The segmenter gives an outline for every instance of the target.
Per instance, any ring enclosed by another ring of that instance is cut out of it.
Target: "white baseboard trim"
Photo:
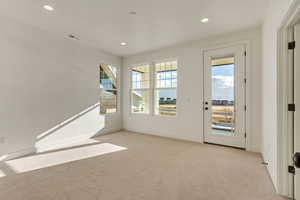
[[[119,131],[121,129],[109,129],[105,130],[101,130],[97,133],[95,134],[91,137],[88,137],[86,136],[91,134],[83,135],[82,135],[75,137],[69,138],[57,141],[52,141],[51,143],[47,143],[39,145],[36,146],[37,149],[41,148],[44,149],[57,149],[62,148],[66,146],[69,146],[73,144],[79,143],[86,140],[90,139],[95,138],[104,134],[107,134]]]
[[[115,133],[123,130],[123,128],[118,127],[116,128],[112,128],[99,131],[99,132],[92,137],[93,138],[100,137],[98,136],[109,134]]]
[[[128,128],[124,128],[123,131],[131,132],[139,134],[155,136],[165,138],[176,140],[191,142],[193,142],[201,144],[205,143],[203,141],[199,141],[199,139],[192,138],[180,137],[173,136],[169,135],[164,135],[157,133],[153,133],[142,131],[140,131]]]
[[[47,151],[47,149],[51,150],[52,149],[57,149],[72,145],[73,144],[90,139],[90,138],[84,135],[79,136],[75,137],[74,137],[57,141],[52,141],[48,143],[41,144],[37,144],[36,147],[37,150],[42,149],[44,149],[44,151]]]
[[[106,134],[114,133],[122,130],[122,128],[112,128],[114,129],[101,130],[96,134],[93,137],[89,138],[85,135],[81,135],[79,136],[66,139],[57,141],[52,141],[51,143],[47,143],[39,145],[34,146],[36,147],[31,147],[14,152],[10,153],[8,153],[2,161],[5,161],[15,159],[26,156],[33,155],[37,153],[37,149],[41,148],[44,149],[57,149],[62,148],[65,146],[69,146],[76,143],[81,142],[85,140],[94,138]]]

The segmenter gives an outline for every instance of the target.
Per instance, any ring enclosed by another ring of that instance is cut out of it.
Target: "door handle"
[[[293,157],[294,165],[298,168],[300,168],[300,152],[296,152]]]
[[[208,110],[208,107],[205,107],[205,110]]]

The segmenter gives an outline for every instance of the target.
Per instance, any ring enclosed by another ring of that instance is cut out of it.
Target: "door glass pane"
[[[211,126],[214,134],[230,135],[234,134],[235,122],[235,101],[234,78],[234,57],[227,57],[229,58],[213,59],[211,65],[212,90],[211,111],[212,117],[211,115],[212,122]]]

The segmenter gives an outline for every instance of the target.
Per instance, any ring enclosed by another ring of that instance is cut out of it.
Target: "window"
[[[100,68],[100,90],[101,88],[100,95],[100,114],[106,114],[115,113],[117,112],[117,108],[118,88],[118,69],[117,67],[105,64],[101,64],[99,68]]]
[[[132,113],[141,113],[148,114],[150,110],[150,66],[148,65],[140,65],[142,66],[137,66],[132,68],[131,71],[131,109]]]
[[[170,115],[168,116],[176,115],[177,88],[177,62],[175,61],[171,61],[173,62],[169,62],[157,63],[155,65],[155,99],[155,114],[158,115]]]
[[[159,115],[167,115],[172,116],[176,115],[177,88],[177,61],[171,61],[169,62],[153,63],[153,68],[150,68],[150,65],[143,65],[131,68],[131,109],[132,113],[140,113],[149,114],[154,107],[154,114]],[[151,102],[154,102],[154,105],[151,105]]]

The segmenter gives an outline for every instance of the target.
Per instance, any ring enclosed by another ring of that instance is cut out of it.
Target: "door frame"
[[[204,105],[204,107],[210,107],[211,109],[205,110],[204,115],[204,141],[210,143],[214,143],[222,145],[226,145],[239,148],[246,149],[246,139],[245,134],[246,130],[245,121],[246,123],[245,117],[246,113],[244,109],[246,98],[246,92],[245,88],[246,84],[244,81],[246,77],[245,75],[246,71],[245,63],[246,65],[245,45],[236,45],[230,47],[204,51],[204,98],[205,102],[210,102],[208,98],[210,99],[212,94],[211,93],[211,61],[212,57],[221,57],[234,56],[235,60],[235,64],[238,68],[234,68],[234,92],[236,97],[235,102],[236,111],[235,120],[238,124],[235,124],[235,129],[238,135],[225,135],[213,134],[211,126],[212,104],[210,103]]]
[[[288,50],[287,46],[288,42],[293,41],[293,27],[300,18],[300,0],[293,0],[290,7],[285,16],[277,32],[277,64],[276,68],[277,72],[277,128],[277,150],[276,164],[277,168],[276,172],[277,178],[277,192],[282,195],[292,198],[293,196],[293,175],[288,173],[288,166],[293,164],[292,158],[293,150],[293,113],[287,110],[287,105],[293,101],[293,83],[291,78],[293,65],[291,61],[293,59],[292,52]]]
[[[251,61],[251,55],[252,57],[251,48],[251,44],[250,40],[240,40],[240,41],[218,44],[215,45],[210,47],[204,48],[201,51],[202,59],[202,69],[201,69],[203,76],[204,76],[205,69],[205,59],[204,61],[205,52],[208,51],[232,47],[239,45],[244,45],[246,54],[245,59],[245,75],[246,79],[245,94],[245,105],[247,108],[245,112],[245,125],[246,135],[247,133],[245,140],[245,150],[247,151],[251,151],[252,143],[251,122],[251,113],[252,107],[250,101],[251,103],[251,93],[250,95],[251,88],[252,78],[250,75],[250,69],[252,64]],[[204,79],[205,78],[203,77],[202,100],[202,105],[203,105],[205,101],[204,92],[205,86]],[[202,110],[203,110],[203,140],[204,138],[205,131],[204,122],[204,117],[205,111],[203,106]]]

